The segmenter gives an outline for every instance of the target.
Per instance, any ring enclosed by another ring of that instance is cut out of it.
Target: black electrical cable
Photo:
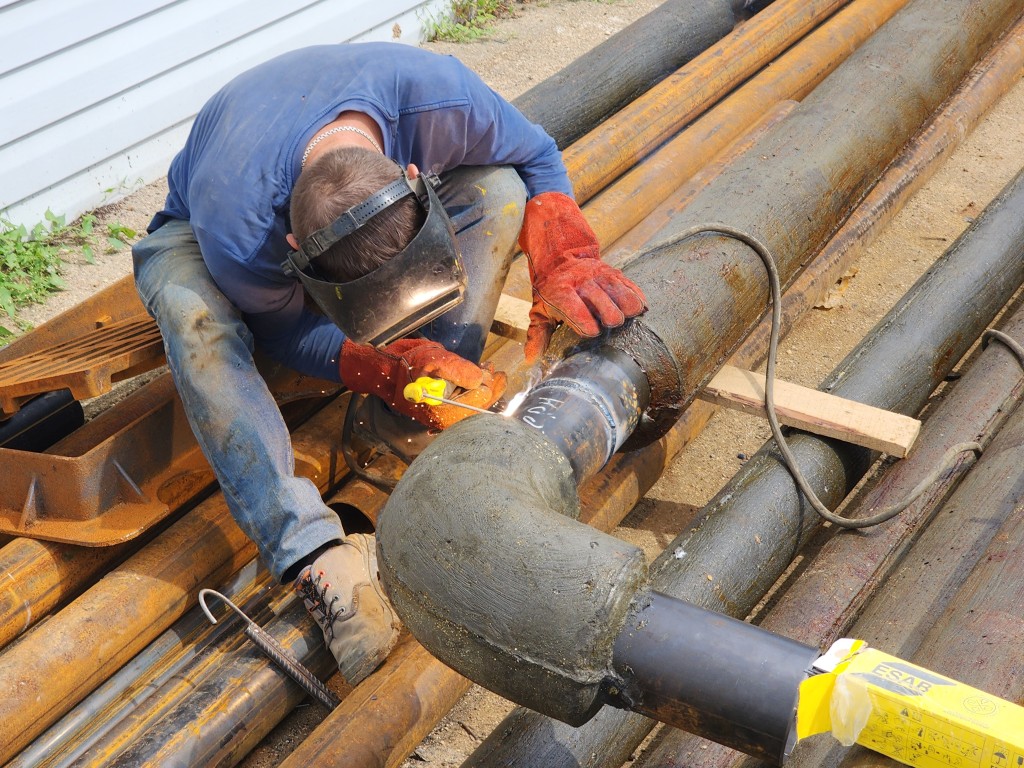
[[[817,513],[832,524],[845,529],[860,529],[874,526],[891,519],[906,509],[945,472],[952,467],[960,453],[970,451],[980,455],[983,446],[976,442],[963,442],[951,446],[943,456],[938,466],[923,479],[904,500],[884,508],[870,517],[852,519],[839,516],[827,508],[812,489],[802,473],[781,429],[774,403],[774,386],[777,350],[782,321],[781,308],[782,293],[776,263],[769,249],[756,236],[723,223],[693,225],[655,247],[671,245],[700,234],[716,234],[738,240],[754,250],[761,259],[768,274],[771,298],[771,327],[766,369],[765,395],[764,399],[766,414],[773,437],[788,469],[799,489]],[[1024,367],[1024,348],[1005,333],[990,329],[983,334],[983,341],[995,339],[1006,345]]]
[[[371,472],[361,465],[351,446],[353,432],[354,418],[359,405],[366,396],[353,392],[348,404],[342,430],[341,443],[342,454],[347,466],[355,475],[374,486],[389,493],[396,487],[398,481],[375,472]]]

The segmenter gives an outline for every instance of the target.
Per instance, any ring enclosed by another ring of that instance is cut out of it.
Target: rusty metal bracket
[[[164,500],[172,488],[180,491],[180,484],[204,485],[213,483],[213,475],[194,438],[169,375],[163,375],[136,391],[115,408],[107,411],[43,453],[0,448],[0,461],[5,469],[0,480],[0,533],[92,546],[110,545],[132,539],[171,512]]]
[[[95,397],[109,390],[112,384],[164,364],[164,355],[160,332],[155,322],[147,314],[104,324],[86,333],[59,340],[54,344],[0,364],[0,408],[6,415],[16,412],[23,401],[32,396],[54,390],[69,389],[76,400]]]

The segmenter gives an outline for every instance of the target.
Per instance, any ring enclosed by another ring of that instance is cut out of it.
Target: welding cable
[[[771,432],[784,459],[784,463],[799,489],[817,513],[830,523],[844,529],[861,529],[874,526],[891,519],[906,509],[955,463],[959,454],[970,451],[980,456],[983,447],[977,442],[961,442],[950,447],[943,456],[937,467],[924,478],[904,500],[884,508],[870,517],[853,519],[840,516],[828,509],[818,497],[802,473],[782,431],[774,405],[774,386],[777,350],[782,321],[781,310],[782,291],[775,259],[763,242],[752,234],[723,223],[693,225],[654,247],[668,246],[701,234],[716,234],[738,240],[754,250],[761,259],[768,274],[772,310],[770,336],[766,366],[764,405]],[[993,338],[1006,345],[1024,367],[1024,348],[1005,333],[990,329],[983,334],[984,344]]]
[[[352,448],[352,442],[354,419],[358,407],[367,396],[353,393],[347,406],[345,418],[343,423],[341,441],[341,450],[347,466],[355,475],[386,493],[390,493],[397,485],[398,480],[387,477],[380,473],[370,471],[360,464],[359,460]]]

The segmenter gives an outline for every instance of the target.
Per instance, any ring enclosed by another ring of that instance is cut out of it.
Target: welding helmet
[[[297,251],[290,251],[282,266],[286,274],[298,277],[305,290],[327,316],[354,342],[380,346],[407,335],[463,301],[466,280],[453,226],[434,190],[438,177],[421,175],[411,181],[403,171],[397,179],[339,216],[335,221],[305,238]],[[403,250],[366,275],[344,283],[331,282],[318,275],[313,262],[334,245],[393,204],[411,194],[424,212],[424,223]]]

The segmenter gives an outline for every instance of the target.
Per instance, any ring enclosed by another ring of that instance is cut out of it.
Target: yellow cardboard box
[[[797,739],[829,731],[842,743],[849,746],[856,743],[916,768],[1024,768],[1024,708],[869,647],[859,640],[840,640],[814,665],[820,673],[809,678],[801,685],[797,713]]]

